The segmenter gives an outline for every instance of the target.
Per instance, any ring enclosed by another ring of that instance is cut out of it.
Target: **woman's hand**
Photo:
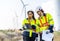
[[[49,26],[49,24],[48,23],[44,23],[43,26]]]

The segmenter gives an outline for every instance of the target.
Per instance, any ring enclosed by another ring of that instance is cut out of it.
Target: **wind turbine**
[[[24,12],[25,10],[25,17],[26,19],[26,6],[29,4],[24,4],[25,3],[21,0],[22,5],[23,5],[23,9],[25,9]]]
[[[18,17],[19,17],[16,11],[14,11],[15,13],[14,12],[15,16],[13,18],[13,27],[17,27],[14,29],[18,28],[19,24],[18,26]]]

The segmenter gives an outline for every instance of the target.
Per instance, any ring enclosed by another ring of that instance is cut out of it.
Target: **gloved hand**
[[[25,24],[23,27],[24,30],[29,29],[31,29],[31,25],[29,24]]]
[[[50,33],[50,30],[46,30],[46,34]]]
[[[52,25],[50,25],[48,29],[49,31],[50,29],[50,33],[53,33],[54,32],[53,29],[54,26]]]
[[[36,30],[36,26],[34,25],[30,26],[33,27],[31,28]]]

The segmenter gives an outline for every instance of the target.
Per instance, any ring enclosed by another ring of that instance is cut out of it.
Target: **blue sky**
[[[0,0],[0,29],[18,29],[22,27],[21,23],[22,21],[25,17],[25,15],[22,3],[21,4],[21,0],[4,0]],[[55,27],[57,27],[56,25],[58,25],[58,21],[57,17],[58,19],[57,14],[57,8],[56,4],[57,6],[56,0],[22,0],[24,3],[24,4],[28,4],[26,7],[27,12],[29,10],[33,10],[35,12],[35,16],[39,16],[36,14],[36,7],[40,6],[45,10],[43,11],[47,12],[51,13],[53,17],[55,22]],[[22,11],[22,9],[23,9],[23,10]],[[27,15],[26,14],[26,16],[27,16]],[[16,17],[17,16],[19,17]],[[59,28],[57,28],[57,29],[58,29]]]

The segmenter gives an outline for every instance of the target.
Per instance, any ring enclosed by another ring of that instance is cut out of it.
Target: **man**
[[[36,11],[39,16],[37,20],[36,19],[37,23],[35,24],[37,24],[39,28],[38,27],[39,30],[38,31],[40,34],[40,41],[45,41],[43,40],[42,39],[42,32],[45,30],[47,30],[46,34],[47,33],[48,35],[48,32],[53,33],[53,29],[54,23],[52,16],[48,13],[44,13],[44,10],[40,7],[39,6],[36,10]]]

